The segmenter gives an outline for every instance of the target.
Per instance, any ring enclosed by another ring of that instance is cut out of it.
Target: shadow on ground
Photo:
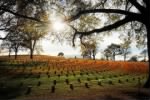
[[[133,91],[127,91],[123,92],[125,96],[126,95],[127,95],[135,100],[150,100],[150,90],[146,91],[135,91],[137,92]]]
[[[0,99],[2,100],[15,98],[21,95],[22,95],[24,89],[23,88],[11,87],[0,87]]]

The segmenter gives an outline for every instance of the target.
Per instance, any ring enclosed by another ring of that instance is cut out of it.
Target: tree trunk
[[[16,47],[15,50],[15,59],[17,59],[18,47]]]
[[[116,56],[114,52],[113,54],[113,59],[115,62],[115,56]]]
[[[33,59],[33,44],[31,39],[30,44],[30,59]]]
[[[92,51],[93,55],[93,60],[95,60],[95,50]]]
[[[108,60],[108,56],[106,56],[106,60]]]
[[[92,58],[92,53],[93,52],[89,51],[90,57],[91,60]]]
[[[126,61],[126,54],[124,54],[124,61]]]
[[[146,60],[146,53],[144,53],[144,63]]]
[[[148,70],[148,78],[145,84],[144,85],[145,88],[150,88],[150,52],[149,48],[150,44],[150,30],[149,19],[148,22],[146,26],[147,32],[147,42],[148,56],[149,67]]]
[[[15,50],[15,59],[17,59],[17,50]]]
[[[30,46],[31,46],[30,49],[30,59],[33,59],[33,55],[35,46],[36,44],[36,40],[32,40]]]
[[[9,55],[8,55],[10,59],[11,52],[11,49],[9,49]]]
[[[33,59],[33,50],[34,49],[30,48],[30,59]]]
[[[95,60],[95,55],[93,53],[93,60]]]
[[[115,56],[114,54],[113,60],[115,61]]]

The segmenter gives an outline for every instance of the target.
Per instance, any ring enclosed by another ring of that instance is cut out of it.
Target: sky
[[[60,52],[63,52],[66,57],[75,57],[73,56],[81,57],[80,54],[81,54],[80,49],[80,47],[78,46],[75,48],[68,44],[52,43],[51,44],[50,40],[44,40],[42,41],[41,42],[42,46],[43,44],[43,54],[55,56],[58,56],[56,55]],[[119,33],[115,33],[115,34],[109,36],[105,35],[103,38],[103,41],[98,44],[99,51],[96,55],[96,58],[99,59],[103,56],[102,55],[101,52],[109,45],[112,43],[114,43],[118,44],[122,41],[117,37],[119,37]],[[141,50],[136,48],[135,45],[135,43],[132,43],[131,45],[131,49],[132,53],[131,56],[136,55],[138,55],[141,51]],[[123,60],[123,57],[119,56],[116,56],[116,59],[121,60]]]
[[[52,43],[50,40],[46,39],[43,39],[41,40],[37,43],[37,45],[41,45],[42,47],[42,51],[39,53],[42,55],[57,56],[59,52],[63,52],[64,53],[64,57],[69,58],[74,58],[76,56],[78,58],[82,58],[81,55],[80,49],[79,42],[76,42],[76,47],[71,47],[73,46],[66,43],[62,43],[64,44],[57,42]],[[118,38],[120,34],[116,32],[109,35],[101,36],[103,37],[103,41],[102,41],[98,44],[98,48],[99,48],[97,53],[96,55],[96,59],[99,59],[103,57],[102,53],[106,47],[112,43],[118,44],[121,43],[121,40]],[[137,43],[133,42],[132,41],[131,47],[131,51],[132,53],[128,56],[127,60],[128,59],[132,56],[135,56],[140,54],[140,52],[144,49],[139,49],[134,45]],[[0,55],[8,55],[8,50],[4,49],[6,50],[0,50]],[[24,50],[26,51],[19,51],[18,54],[25,54],[25,55],[29,54],[29,50]],[[123,56],[116,56],[116,60],[123,60]],[[0,31],[0,34],[2,34],[4,33]],[[141,60],[144,58],[139,58],[139,60]],[[0,41],[0,45],[2,42],[3,41]],[[14,52],[11,54],[14,55]]]
[[[62,44],[63,43],[56,42],[52,43],[50,40],[46,39],[43,39],[41,40],[37,43],[37,45],[41,45],[43,50],[39,53],[42,55],[57,56],[59,52],[63,52],[65,57],[68,58],[74,58],[76,56],[78,58],[82,58],[81,56],[80,47],[77,45],[80,43],[76,42],[76,47],[71,47],[73,46],[66,43]],[[98,48],[99,48],[97,55],[96,53],[96,58],[99,59],[103,56],[102,53],[102,52],[105,48],[112,43],[118,44],[121,43],[121,40],[118,38],[120,34],[116,32],[114,33],[110,34],[112,35],[107,35],[103,36],[103,41],[102,41],[98,44]],[[143,50],[141,49],[136,48],[134,41],[131,45],[131,50],[132,54],[129,55],[129,59],[132,56],[137,55]],[[8,55],[8,50],[1,50],[0,55]],[[18,55],[19,54],[29,54],[29,53],[28,49],[27,51],[19,51]],[[123,57],[121,56],[116,56],[116,60],[123,60]],[[1,35],[4,32],[0,32]],[[13,52],[12,54],[14,54]]]

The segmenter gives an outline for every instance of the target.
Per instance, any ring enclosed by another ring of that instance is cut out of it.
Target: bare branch
[[[129,0],[126,0],[126,4],[125,9],[126,11],[130,11],[130,10],[133,6],[134,5],[130,3]],[[130,4],[132,5],[129,5]]]
[[[125,10],[127,11],[128,3],[129,5],[129,0],[126,0]]]
[[[128,22],[133,21],[133,19],[132,18],[127,16],[126,18],[125,16],[125,18],[114,23],[107,26],[102,27],[104,28],[96,29],[86,32],[76,32],[79,34],[89,35],[96,32],[97,33],[106,31],[111,30],[117,28],[122,25]]]
[[[6,28],[0,28],[0,31],[6,30]]]
[[[81,33],[79,39],[80,37],[80,42],[84,47],[85,45],[85,44],[82,39],[84,35],[82,34]]]
[[[33,20],[39,22],[43,22],[38,19],[31,17],[29,17],[25,15],[20,14],[16,12],[14,12],[8,9],[0,7],[0,10],[10,13],[16,16],[28,19]]]
[[[73,36],[72,42],[73,46],[74,48],[75,46],[75,42],[74,41],[76,37],[77,33],[75,32]]]
[[[125,18],[114,23],[110,25],[106,26],[103,27],[103,28],[91,30],[91,31],[84,32],[80,32],[76,30],[74,34],[73,41],[72,39],[74,45],[75,36],[78,34],[79,34],[81,38],[80,38],[81,40],[83,36],[90,35],[94,33],[98,33],[107,31],[120,27],[120,26],[125,24],[126,23],[131,22],[129,21],[133,21],[132,17],[127,16],[126,18],[125,16]]]
[[[75,45],[74,41],[76,37],[77,33],[77,29],[75,28],[71,25],[69,25],[75,32],[73,36],[72,43],[74,48],[75,46]]]
[[[143,12],[145,8],[143,7],[145,6],[141,6],[136,0],[129,0],[129,2],[135,6],[140,12]]]
[[[86,10],[80,11],[74,16],[73,16],[69,19],[66,21],[72,21],[77,19],[82,15],[92,13],[110,13],[108,14],[112,13],[121,14],[131,16],[135,14],[136,14],[136,13],[123,10],[115,9],[89,9],[91,10]]]

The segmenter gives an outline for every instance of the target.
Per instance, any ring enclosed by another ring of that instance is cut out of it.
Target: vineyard
[[[148,68],[148,63],[144,62],[139,62],[107,61],[94,60],[72,59],[67,59],[59,57],[37,56],[35,56],[33,60],[28,59],[28,56],[21,56],[15,60],[11,58],[5,57],[0,57],[0,99],[15,99],[21,100],[19,99],[27,100],[40,99],[56,100],[63,100],[90,99],[94,99],[103,98],[108,100],[113,99],[120,99],[124,100],[134,98],[127,93],[132,91],[131,95],[135,95],[139,91],[143,93],[139,98],[146,100],[150,95],[148,91],[141,88],[147,78]],[[115,94],[119,93],[119,95]]]

